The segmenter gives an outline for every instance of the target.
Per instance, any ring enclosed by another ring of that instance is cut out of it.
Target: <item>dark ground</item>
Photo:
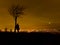
[[[36,33],[32,32],[34,33],[24,33],[22,32],[18,33],[14,33],[10,32],[12,33],[4,32],[0,32],[0,45],[1,43],[4,44],[9,44],[7,43],[11,44],[12,44],[12,43],[17,45],[18,44],[20,45],[21,43],[22,45],[25,44],[29,45],[30,44],[31,45],[33,43],[34,44],[36,44],[39,45],[37,44],[41,45],[39,44],[46,45],[52,45],[57,44],[58,45],[58,44],[60,40],[60,34],[56,33],[57,34],[47,33],[41,33],[43,32]],[[17,43],[17,42],[18,42],[18,43]]]

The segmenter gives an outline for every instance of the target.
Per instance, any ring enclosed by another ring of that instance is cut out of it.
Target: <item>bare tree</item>
[[[15,26],[16,26],[17,22],[17,18],[23,14],[24,12],[24,7],[19,5],[12,5],[8,10],[11,16],[12,15],[14,18],[15,22]],[[15,27],[15,32],[16,32],[16,28]]]

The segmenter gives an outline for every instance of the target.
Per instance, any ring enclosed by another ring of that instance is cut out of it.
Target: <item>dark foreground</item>
[[[8,44],[8,45],[13,43],[18,45],[19,44],[19,45],[22,44],[23,45],[23,44],[28,44],[29,45],[29,44],[31,45],[33,43],[33,44],[37,44],[38,45],[38,44],[43,44],[43,45],[52,45],[53,44],[54,45],[54,44],[58,44],[57,42],[59,42],[60,41],[60,34],[57,33],[42,33],[42,32],[39,32],[39,33],[22,33],[21,31],[20,33],[8,33],[8,32],[0,32],[0,44],[2,43],[2,44]],[[16,43],[17,41],[18,43]],[[8,44],[8,43],[10,43]]]

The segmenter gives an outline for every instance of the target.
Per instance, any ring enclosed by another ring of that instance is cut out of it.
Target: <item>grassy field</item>
[[[48,44],[46,45],[50,44],[49,45],[53,43],[54,41],[57,42],[59,39],[60,41],[60,34],[59,33],[55,33],[43,32],[34,32],[30,33],[22,32],[17,33],[13,32],[0,32],[0,41],[3,42],[5,42],[5,44],[10,43],[11,44],[12,43],[16,44],[17,41],[19,45],[20,44],[29,44],[33,43],[36,44],[34,43],[41,44]],[[14,41],[15,41],[15,42],[14,43]],[[24,43],[21,43],[22,42]],[[0,42],[0,44],[1,44],[1,43]],[[2,43],[2,44],[3,44],[4,43]],[[55,44],[55,43],[54,43],[54,44]]]

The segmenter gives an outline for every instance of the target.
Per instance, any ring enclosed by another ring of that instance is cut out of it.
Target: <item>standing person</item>
[[[18,25],[17,23],[15,27],[18,32],[19,32],[19,23]]]
[[[10,29],[10,32],[12,32],[12,29]]]
[[[7,32],[7,28],[5,28],[5,32]]]

